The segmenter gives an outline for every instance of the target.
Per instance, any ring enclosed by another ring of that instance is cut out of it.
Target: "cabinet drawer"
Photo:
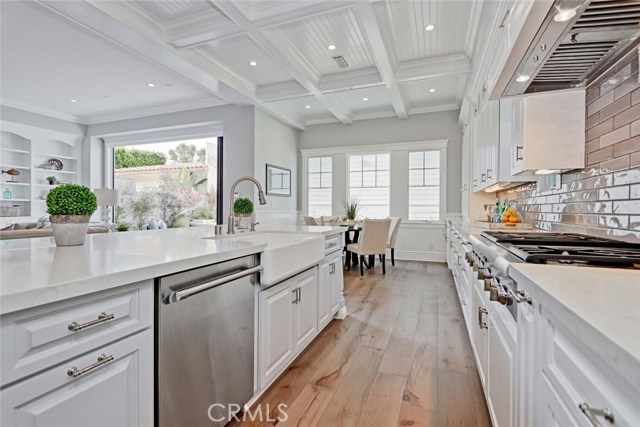
[[[326,237],[325,242],[325,253],[327,254],[333,251],[337,250],[343,246],[342,241],[342,234],[338,234]]]
[[[149,329],[91,351],[84,355],[60,364],[32,377],[4,389],[0,393],[1,410],[0,425],[7,426],[42,427],[105,426],[153,426],[153,331]],[[69,369],[76,369],[75,377],[68,374]],[[97,360],[103,355],[108,357],[101,359],[102,363]]]
[[[554,390],[558,397],[573,417],[585,425],[589,425],[589,419],[580,411],[578,404],[585,403],[595,409],[610,408],[614,415],[616,426],[640,426],[640,414],[637,409],[637,404],[640,400],[640,391],[635,389],[615,372],[611,370],[579,340],[565,329],[552,315],[544,310],[543,317],[541,338],[542,356],[542,370],[544,378]],[[597,417],[602,425],[610,425],[601,417]]]
[[[148,327],[152,324],[153,312],[153,281],[149,280],[131,285],[13,313],[0,317],[0,339],[3,344],[0,350],[2,386],[26,376],[30,375],[102,345]]]

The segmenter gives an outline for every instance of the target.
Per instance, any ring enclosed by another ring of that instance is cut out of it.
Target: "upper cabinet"
[[[516,175],[542,175],[585,167],[585,89],[563,90],[510,98],[511,109],[511,174]]]

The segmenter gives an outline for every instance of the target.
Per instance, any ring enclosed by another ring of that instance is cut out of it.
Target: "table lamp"
[[[106,207],[113,207],[118,206],[120,202],[119,195],[119,191],[114,189],[94,189],[94,192],[97,198],[97,205],[104,207],[102,220],[108,223],[111,223],[110,210]]]

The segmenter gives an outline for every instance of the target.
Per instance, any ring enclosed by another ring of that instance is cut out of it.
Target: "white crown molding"
[[[71,115],[57,111],[53,109],[47,109],[40,107],[30,105],[12,101],[5,98],[3,98],[0,105],[28,112],[42,115],[50,117],[61,120],[72,122],[78,124],[85,124],[81,118],[77,116]]]
[[[136,110],[109,114],[90,116],[84,117],[83,124],[91,125],[115,121],[145,117],[156,115],[178,112],[225,105],[230,104],[219,98],[211,98],[191,101]]]
[[[349,154],[376,151],[401,151],[414,150],[443,149],[447,147],[449,139],[439,139],[435,140],[431,140],[407,142],[386,143],[365,145],[361,145],[345,147],[334,147],[307,149],[300,150],[302,157],[310,157],[328,154]]]
[[[410,115],[427,113],[431,113],[445,111],[458,110],[460,107],[460,105],[456,103],[445,104],[437,105],[433,106],[421,107],[410,109],[409,113]]]
[[[383,84],[384,82],[377,68],[375,67],[370,68],[345,72],[325,75],[322,76],[318,84],[318,88],[324,93],[346,90]]]
[[[463,53],[449,55],[436,57],[425,59],[406,62],[401,63],[396,72],[395,77],[398,82],[424,80],[444,77],[453,75],[468,74],[471,70],[471,64],[469,58]]]

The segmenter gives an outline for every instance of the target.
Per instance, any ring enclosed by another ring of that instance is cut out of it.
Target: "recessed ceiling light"
[[[254,67],[257,66],[257,62],[255,61],[251,61],[250,60],[249,65]]]
[[[425,27],[426,32],[427,31],[431,31],[435,29],[435,26],[431,24],[430,24]]]
[[[564,22],[569,20],[573,18],[576,14],[576,10],[574,9],[560,9],[560,8],[556,6],[557,10],[557,12],[553,19],[557,22]]]
[[[433,93],[437,90],[434,88],[433,88],[429,89],[430,94],[431,93]]]
[[[305,109],[309,109],[312,107],[310,105],[306,105],[305,108]]]
[[[327,47],[327,49],[332,51],[336,49],[336,46],[332,44]]]
[[[370,100],[366,97],[362,98],[362,100],[366,102],[366,101]]]
[[[72,103],[76,103],[79,102],[75,99],[70,99],[70,102]]]
[[[151,88],[155,87],[156,85],[153,83],[147,83],[147,86]]]
[[[529,75],[520,75],[516,78],[516,82],[522,83],[527,81],[531,78],[530,77]]]

